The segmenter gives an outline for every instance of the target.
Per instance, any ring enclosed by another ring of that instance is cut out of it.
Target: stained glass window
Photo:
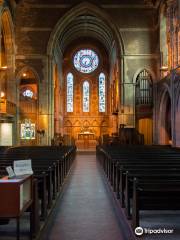
[[[67,78],[67,112],[73,112],[73,77],[72,73],[68,73]]]
[[[27,97],[32,98],[34,94],[33,93],[30,89],[27,89],[22,93],[24,97]]]
[[[106,108],[105,103],[106,105],[105,100],[106,102],[105,93],[105,74],[103,73],[102,72],[99,76],[99,112],[105,112],[105,106]]]
[[[74,65],[76,69],[80,72],[85,73],[90,73],[94,71],[98,66],[99,62],[99,59],[97,55],[93,50],[89,49],[81,49],[75,54],[74,59]]]
[[[31,123],[31,120],[29,119],[25,119],[25,123],[22,123],[21,126],[21,139],[35,139],[35,123]]]
[[[89,112],[89,82],[87,81],[86,80],[83,84],[83,112]]]

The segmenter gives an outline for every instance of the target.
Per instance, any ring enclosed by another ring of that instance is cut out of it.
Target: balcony
[[[13,103],[7,100],[2,98],[0,101],[0,114],[4,114],[10,116],[15,116],[16,112],[16,104]]]

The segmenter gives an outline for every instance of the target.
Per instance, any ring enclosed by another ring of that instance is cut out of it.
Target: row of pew
[[[35,238],[39,232],[40,228],[40,223],[45,223],[49,210],[52,209],[53,204],[60,192],[63,185],[65,179],[70,169],[76,154],[76,146],[21,146],[19,147],[12,147],[7,149],[6,148],[4,152],[0,152],[0,177],[7,175],[6,168],[8,166],[13,166],[13,162],[16,160],[20,160],[31,159],[32,164],[33,176],[33,197],[32,218],[32,234]]]
[[[115,146],[106,145],[102,146],[97,146],[96,153],[99,161],[105,172],[120,203],[123,209],[124,207],[127,218],[131,220],[133,230],[140,225],[140,214],[141,210],[180,210],[180,150],[171,148],[167,146],[158,146],[124,145]]]

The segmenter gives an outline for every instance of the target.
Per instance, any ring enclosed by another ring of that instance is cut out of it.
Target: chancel
[[[97,1],[93,0],[0,0],[0,7],[0,211],[0,240],[26,239],[45,240],[135,240],[137,236],[141,239],[155,239],[180,240],[180,234],[180,118],[180,0],[101,0]],[[19,173],[17,177],[14,173],[14,161],[28,162],[32,171],[27,174]]]

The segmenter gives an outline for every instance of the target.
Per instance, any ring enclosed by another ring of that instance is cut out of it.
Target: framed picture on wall
[[[20,135],[21,139],[27,139],[25,140],[31,139],[35,139],[35,123],[31,123],[30,121],[27,122],[26,120],[26,122],[21,124],[21,131]]]

